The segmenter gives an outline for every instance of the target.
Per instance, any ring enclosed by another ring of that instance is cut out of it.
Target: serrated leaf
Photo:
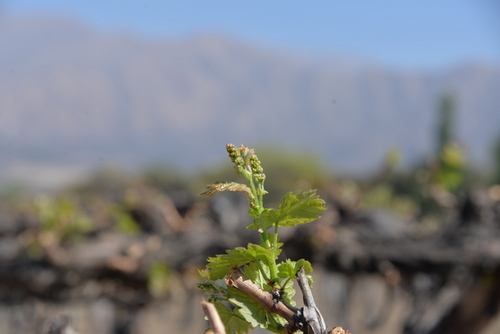
[[[208,270],[204,269],[199,269],[198,272],[200,276],[206,280],[209,280],[209,274]]]
[[[267,313],[258,302],[245,293],[238,290],[230,286],[228,288],[229,301],[238,308],[239,314],[249,323],[251,327],[255,327],[260,326],[264,328],[267,326]]]
[[[211,196],[217,193],[225,191],[236,191],[245,192],[249,198],[253,199],[254,197],[249,187],[243,184],[235,182],[221,182],[219,183],[207,185],[208,190],[202,193],[201,195],[204,196]]]
[[[259,231],[260,232],[264,232],[275,224],[280,213],[279,214],[278,210],[272,209],[264,209],[261,213],[254,221],[254,222],[247,227],[249,229],[255,229]]]
[[[208,263],[206,267],[209,269],[209,279],[212,280],[223,279],[233,268],[241,266],[253,260],[248,254],[247,249],[243,247],[237,247],[237,248],[226,251],[226,254],[220,254],[215,257],[208,258]]]
[[[293,281],[289,281],[289,282],[283,289],[284,293],[282,297],[287,303],[293,306],[297,305],[295,304],[297,303],[293,300],[294,294],[295,296],[296,291],[293,287]]]
[[[256,218],[259,216],[259,209],[257,207],[253,207],[248,210],[248,214],[250,217],[255,219]],[[249,228],[251,227],[246,227]]]
[[[227,307],[221,303],[214,303],[215,306],[228,334],[241,334],[248,333],[250,329],[253,329],[250,324],[236,309],[232,311]]]
[[[250,324],[253,327],[261,327],[273,332],[283,332],[284,326],[286,324],[286,320],[280,316],[276,314],[265,311],[260,304],[248,295],[234,288],[230,287],[229,286],[230,302],[238,308],[238,313],[242,315]]]
[[[287,260],[278,264],[278,277],[285,279],[295,279],[298,271],[303,266],[306,274],[310,274],[312,271],[312,266],[310,262],[306,260],[302,259],[295,261],[288,259]],[[283,287],[284,294],[283,295],[283,299],[291,305],[295,306],[295,302],[292,299],[296,292],[294,288],[291,280]]]
[[[272,256],[272,252],[259,245],[252,244],[248,244],[247,248],[239,247],[226,251],[226,254],[218,255],[214,258],[214,257],[209,258],[207,267],[209,269],[209,276],[210,280],[215,280],[224,278],[233,268],[239,267],[254,261],[261,260],[265,265],[270,266],[276,259]],[[278,250],[276,256],[280,255]]]
[[[209,274],[208,270],[199,270],[199,272],[206,281],[202,283],[197,283],[196,286],[199,290],[204,290],[208,294],[210,299],[221,298],[217,296],[223,296],[227,294],[227,285],[226,281],[222,279],[215,280],[210,280]]]
[[[280,203],[279,208],[280,214],[278,220],[279,226],[293,226],[300,224],[307,223],[318,219],[320,214],[325,211],[325,202],[316,194],[316,190],[309,190],[298,194],[294,194],[290,192],[286,194]]]
[[[283,333],[285,328],[286,323],[287,324],[286,320],[277,314],[268,312],[268,319],[269,325],[265,328],[269,331],[271,331],[275,333]]]
[[[301,259],[297,261],[293,261],[289,259],[287,259],[287,260],[278,264],[278,277],[283,278],[295,278],[298,271],[301,267],[304,267],[304,270],[306,274],[310,274],[312,271],[312,266],[310,262],[306,260],[302,259]]]
[[[261,265],[261,268],[255,261],[243,266],[243,270],[245,278],[250,280],[260,288],[264,290],[269,291],[271,287],[268,285],[264,276],[260,269],[262,268],[264,269],[264,273],[268,278],[270,275],[270,268],[266,265]]]
[[[325,202],[316,194],[316,190],[311,190],[295,194],[290,192],[285,195],[281,201],[278,209],[267,209],[263,210],[259,217],[255,219],[253,223],[246,228],[256,229],[261,232],[265,231],[276,224],[279,226],[293,226],[310,222],[318,219],[320,214],[325,211]]]
[[[202,283],[197,283],[196,285],[197,289],[201,290],[212,291],[215,289],[210,281],[207,281]]]

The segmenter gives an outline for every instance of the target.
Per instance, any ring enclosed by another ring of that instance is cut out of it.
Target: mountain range
[[[33,174],[27,166],[98,166],[106,163],[135,166],[151,162],[161,162],[184,168],[198,167],[225,159],[224,145],[229,142],[250,145],[266,143],[317,152],[337,171],[361,172],[377,168],[389,148],[398,147],[408,163],[430,155],[434,146],[439,99],[445,94],[453,95],[456,107],[456,131],[458,139],[465,145],[469,161],[481,165],[487,163],[493,141],[500,133],[500,65],[475,62],[457,64],[438,70],[408,70],[391,68],[367,61],[332,55],[317,55],[262,46],[222,34],[207,34],[150,39],[125,32],[101,32],[77,20],[56,16],[1,17],[0,24],[0,170],[4,178],[22,171]]]

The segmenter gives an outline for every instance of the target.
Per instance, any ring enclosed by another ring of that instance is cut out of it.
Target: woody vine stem
[[[238,191],[246,194],[249,204],[249,215],[254,221],[246,228],[257,230],[262,238],[259,245],[250,243],[245,247],[237,247],[215,257],[209,257],[206,269],[200,271],[200,275],[204,278],[204,282],[197,285],[199,289],[205,290],[208,295],[208,301],[214,305],[227,333],[246,333],[257,326],[276,333],[292,333],[300,331],[306,334],[326,334],[327,330],[322,316],[315,304],[310,288],[312,267],[310,263],[303,259],[296,261],[288,259],[278,262],[282,244],[279,240],[278,232],[280,227],[290,227],[311,222],[317,219],[325,209],[325,202],[318,197],[315,189],[297,193],[288,192],[282,199],[277,209],[265,208],[263,200],[267,192],[264,187],[266,176],[254,150],[242,145],[238,148],[231,144],[227,144],[226,149],[237,173],[245,178],[246,184],[234,182],[223,182],[207,185],[208,190],[201,194],[210,196],[223,191]],[[292,279],[297,280],[303,296],[304,306],[298,309],[293,298],[295,292]],[[337,326],[331,333],[347,333]]]

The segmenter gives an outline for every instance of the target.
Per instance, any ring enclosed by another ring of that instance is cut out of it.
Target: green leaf
[[[238,308],[238,313],[249,323],[251,327],[261,327],[273,332],[283,332],[286,320],[280,316],[276,314],[265,311],[259,303],[246,294],[234,288],[229,287],[228,292],[230,296],[229,301]]]
[[[282,297],[287,303],[293,306],[297,305],[296,304],[296,302],[292,299],[294,296],[296,292],[294,288],[293,287],[293,281],[290,280],[283,289],[284,293]]]
[[[207,268],[210,269],[209,274],[210,281],[224,278],[233,268],[239,267],[254,261],[261,260],[266,266],[271,266],[276,260],[271,251],[259,245],[252,244],[248,244],[247,248],[239,247],[226,251],[226,254],[218,255],[214,258],[214,257],[209,258]],[[276,257],[281,253],[277,250]]]
[[[221,303],[214,303],[215,306],[228,334],[239,334],[248,333],[250,329],[254,329],[245,318],[239,313],[238,308],[232,311],[227,307]]]
[[[266,329],[267,325],[267,313],[258,302],[245,293],[238,290],[234,288],[229,286],[228,289],[229,301],[238,308],[239,314],[249,323],[251,327],[255,327],[260,326]]]
[[[259,214],[259,208],[255,206],[256,207],[251,207],[248,211],[248,215],[252,218],[258,218]],[[249,228],[248,226],[247,228]]]
[[[260,288],[267,291],[270,291],[271,287],[267,284],[265,276],[270,277],[270,270],[267,265],[263,265],[259,266],[256,262],[251,262],[243,267],[243,271],[245,278],[250,280]],[[264,273],[261,272],[261,266],[264,270]]]
[[[295,279],[298,271],[303,266],[309,282],[312,283],[312,277],[308,274],[312,273],[312,266],[310,262],[306,260],[302,259],[295,261],[288,259],[287,260],[278,264],[278,277],[285,279]],[[292,299],[296,292],[294,288],[291,280],[287,281],[289,282],[285,282],[286,286],[282,286],[284,292],[283,299],[291,305],[295,305],[295,303]]]
[[[293,226],[313,221],[319,218],[319,214],[325,211],[325,202],[316,194],[316,190],[309,190],[298,194],[287,193],[281,201],[279,208],[280,214],[278,222],[280,226]]]
[[[247,227],[249,229],[255,229],[260,231],[258,232],[264,232],[275,224],[279,216],[279,214],[278,210],[272,209],[264,209],[261,213],[254,221],[254,222]]]
[[[268,317],[268,321],[269,325],[265,328],[269,331],[271,331],[275,333],[284,333],[285,331],[286,320],[277,314],[267,312]]]
[[[325,211],[325,202],[316,194],[316,190],[311,190],[295,194],[290,192],[285,195],[281,201],[278,209],[265,209],[257,219],[250,225],[246,228],[252,229],[256,229],[262,232],[277,224],[280,226],[293,226],[310,222],[318,219],[320,214]]]
[[[212,280],[223,279],[232,269],[243,265],[253,260],[253,259],[248,256],[247,249],[241,247],[237,247],[237,248],[226,251],[226,254],[217,255],[215,258],[213,257],[208,258],[209,265],[208,263],[206,267],[211,270],[209,270],[209,279]]]
[[[228,287],[226,281],[222,279],[214,280],[210,280],[209,274],[210,275],[209,271],[205,269],[206,270],[199,270],[200,275],[205,278],[205,282],[201,283],[197,283],[196,286],[199,290],[203,290],[207,293],[209,297],[209,301],[212,302],[216,300],[227,300],[227,289]]]
[[[208,270],[204,269],[199,269],[198,272],[200,276],[206,280],[209,280],[210,278]]]
[[[293,261],[289,259],[287,259],[287,260],[278,264],[278,277],[283,278],[295,278],[298,271],[303,266],[306,274],[310,274],[312,271],[312,266],[310,262],[306,260],[302,259],[301,259],[297,261]]]

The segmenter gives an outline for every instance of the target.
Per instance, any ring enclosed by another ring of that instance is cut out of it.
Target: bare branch
[[[206,316],[207,316],[208,320],[210,324],[210,328],[212,329],[213,334],[226,334],[225,328],[215,307],[212,303],[207,302],[204,300],[202,300],[201,303]]]
[[[328,331],[324,320],[319,310],[316,305],[303,267],[301,267],[297,273],[297,280],[300,288],[302,292],[304,304],[303,313],[304,319],[306,323],[304,325],[304,334],[324,334]]]
[[[239,271],[234,271],[226,281],[227,284],[243,292],[259,303],[266,311],[277,314],[284,318],[288,323],[288,333],[292,333],[298,330],[302,330],[306,334],[327,334],[327,330],[326,325],[320,312],[316,306],[309,285],[308,280],[302,267],[297,274],[297,279],[300,288],[303,294],[305,308],[293,310],[280,300],[275,300],[270,293],[261,289],[250,280],[244,280]],[[334,327],[328,334],[350,334],[350,332],[339,327]]]
[[[226,279],[227,284],[245,293],[258,302],[266,311],[274,313],[279,315],[284,318],[288,322],[290,326],[295,327],[295,318],[294,320],[295,313],[286,306],[283,302],[273,299],[272,295],[268,292],[262,290],[250,280],[243,280],[239,272],[233,272],[230,277],[231,278]]]

